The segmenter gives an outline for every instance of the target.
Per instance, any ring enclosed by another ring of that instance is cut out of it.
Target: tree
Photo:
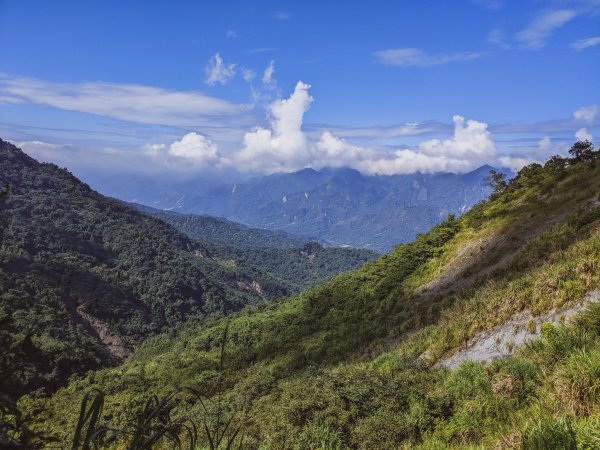
[[[0,190],[0,201],[5,199],[8,195],[10,191],[10,189],[8,185],[6,185],[6,186],[4,189]]]
[[[495,193],[501,192],[505,189],[507,185],[506,180],[506,174],[497,171],[492,169],[489,174],[484,180],[486,185],[492,187]]]
[[[571,155],[573,163],[586,162],[593,161],[595,158],[598,152],[594,151],[593,143],[588,140],[583,141],[577,141],[569,150],[569,154]]]
[[[555,155],[548,159],[544,166],[546,170],[553,174],[561,174],[565,173],[567,160],[559,155]]]

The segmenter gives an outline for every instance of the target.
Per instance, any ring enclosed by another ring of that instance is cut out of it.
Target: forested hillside
[[[136,434],[161,436],[156,448],[172,448],[178,438],[212,448],[215,440],[248,448],[359,448],[370,449],[405,448],[435,449],[458,448],[595,449],[600,445],[600,306],[595,302],[600,281],[600,171],[598,152],[588,143],[576,143],[569,159],[554,157],[543,166],[535,163],[522,169],[506,186],[499,178],[495,194],[459,219],[451,217],[410,243],[397,246],[391,253],[289,300],[249,307],[232,318],[182,330],[178,336],[161,335],[147,341],[121,368],[100,370],[72,383],[49,399],[23,397],[19,406],[33,422],[28,430],[48,432],[60,441],[70,441],[80,412],[74,404],[90,391],[95,401],[89,411],[97,411],[104,398],[104,411],[92,421],[80,421],[81,427],[97,440],[124,446]],[[454,370],[444,369],[448,356],[471,347],[487,331],[526,311],[533,318],[524,328],[534,340],[522,347],[506,345],[508,357],[494,361],[466,362]],[[547,312],[575,308],[589,308],[577,321],[542,325],[535,320]],[[198,436],[184,432],[191,422],[200,426]],[[149,394],[157,394],[164,402],[145,402]]]
[[[121,204],[97,194],[66,171],[50,164],[40,164],[7,142],[0,141],[0,184],[10,186],[9,194],[0,205],[0,303],[2,352],[0,366],[3,393],[18,395],[35,389],[50,392],[73,374],[116,362],[129,353],[132,345],[143,338],[192,318],[202,318],[212,314],[225,314],[259,298],[256,294],[235,288],[235,276],[210,280],[202,266],[204,257],[209,256],[206,248],[159,221],[134,212]]]
[[[65,170],[51,164],[40,164],[9,143],[0,140],[0,186],[4,186],[0,196],[0,343],[0,377],[3,381],[0,392],[15,398],[27,392],[51,393],[73,374],[83,374],[90,369],[119,363],[144,338],[179,325],[189,320],[202,320],[211,315],[225,315],[257,301],[277,299],[357,266],[376,255],[369,251],[345,249],[323,249],[318,245],[288,249],[272,248],[260,252],[223,245],[219,242],[199,241],[188,237],[162,221],[142,214],[121,203],[96,193]],[[301,243],[280,233],[267,232],[278,243]],[[222,237],[235,225],[223,223]],[[216,225],[208,235],[216,236]]]
[[[255,273],[255,277],[265,272],[276,279],[290,293],[297,293],[337,274],[355,269],[367,261],[381,255],[376,252],[365,249],[330,247],[324,247],[317,242],[297,237],[278,231],[251,228],[222,219],[208,216],[188,215],[159,210],[135,204],[136,208],[169,224],[188,236],[197,240],[210,249],[213,256],[236,266],[246,273]]]
[[[253,228],[222,218],[204,215],[182,214],[172,211],[155,209],[144,205],[133,203],[132,207],[148,215],[156,217],[173,226],[190,237],[199,240],[208,241],[215,244],[220,244],[241,249],[282,248],[298,248],[314,240],[309,237],[305,238],[280,231]]]

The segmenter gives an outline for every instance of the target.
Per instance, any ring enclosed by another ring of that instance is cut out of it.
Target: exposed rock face
[[[83,311],[81,306],[77,308],[77,313],[82,320],[94,331],[98,338],[111,354],[119,359],[123,359],[129,356],[134,351],[130,346],[129,347],[122,337],[114,333],[112,333],[108,326],[98,319]]]
[[[582,302],[576,305],[551,311],[535,317],[528,311],[524,311],[515,315],[508,321],[476,336],[468,342],[466,348],[461,350],[450,356],[445,357],[438,361],[437,365],[443,367],[456,368],[462,363],[469,360],[474,361],[489,361],[508,356],[527,343],[539,337],[542,325],[548,323],[558,325],[571,319],[586,308],[589,304],[600,301],[600,288],[590,292]]]

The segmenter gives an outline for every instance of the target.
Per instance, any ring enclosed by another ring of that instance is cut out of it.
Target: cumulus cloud
[[[580,129],[576,131],[575,136],[578,141],[583,141],[587,140],[591,142],[593,141],[593,139],[592,135],[588,132],[586,128],[580,128]]]
[[[273,60],[271,60],[268,65],[265,69],[263,75],[262,80],[264,84],[270,84],[274,83],[273,74],[274,76],[275,68],[275,64]]]
[[[237,105],[228,101],[206,95],[200,92],[188,91],[174,91],[150,86],[101,82],[73,83],[55,83],[34,78],[14,77],[0,73],[0,96],[11,99],[14,103],[29,103],[53,107],[66,110],[98,115],[111,118],[139,123],[180,126],[218,125],[223,126],[224,120],[239,119],[249,108],[245,105]]]
[[[192,132],[185,135],[181,140],[173,142],[169,147],[168,152],[170,156],[183,159],[192,164],[198,168],[219,167],[224,164],[223,158],[219,153],[217,145],[203,135]]]
[[[595,46],[600,45],[600,36],[596,36],[598,37],[593,37],[576,41],[571,44],[571,47],[575,49],[576,51],[580,52],[587,48]]]
[[[311,86],[299,81],[289,99],[274,101],[269,108],[270,128],[260,127],[251,132],[246,133],[242,149],[232,155],[228,162],[233,167],[242,171],[269,173],[284,171],[292,171],[307,167],[316,168],[349,166],[367,173],[389,174],[421,172],[452,171],[461,172],[470,170],[486,163],[499,162],[496,146],[487,128],[487,124],[473,120],[466,120],[460,116],[454,116],[454,132],[450,138],[443,140],[434,139],[423,142],[415,149],[401,149],[391,153],[385,150],[365,148],[348,142],[329,131],[324,131],[318,139],[310,140],[302,128],[304,114],[308,111],[313,100],[308,91]]]
[[[296,86],[294,91],[288,99],[274,101],[269,108],[270,129],[260,127],[253,131],[245,134],[243,148],[233,156],[235,166],[241,170],[269,173],[278,171],[295,170],[307,162],[308,158],[308,140],[301,128],[304,113],[308,110],[313,99],[308,92],[310,86],[300,81]]]
[[[597,113],[598,109],[596,105],[593,105],[589,107],[583,107],[574,112],[574,116],[576,120],[582,121],[586,123],[592,123]]]
[[[545,46],[545,42],[555,30],[561,27],[577,16],[576,12],[568,9],[562,9],[558,10],[549,10],[542,13],[524,29],[517,33],[516,38],[524,48],[531,49],[540,49]]]
[[[466,121],[462,116],[457,115],[453,117],[454,127],[453,137],[443,140],[433,139],[420,144],[416,150],[408,149],[396,150],[391,157],[385,157],[372,160],[365,160],[361,164],[365,171],[372,173],[389,174],[400,173],[449,171],[460,172],[468,171],[486,163],[495,161],[497,152],[496,146],[487,128],[487,124],[473,120]]]
[[[206,78],[205,82],[209,85],[214,85],[217,83],[224,85],[228,83],[235,75],[235,70],[236,64],[225,64],[220,54],[221,53],[216,53],[210,60],[205,70],[206,74]]]
[[[478,52],[443,54],[429,54],[421,50],[414,48],[400,48],[396,49],[381,50],[374,53],[377,62],[387,65],[394,66],[414,66],[423,67],[434,66],[454,62],[467,61],[483,57],[484,53]]]

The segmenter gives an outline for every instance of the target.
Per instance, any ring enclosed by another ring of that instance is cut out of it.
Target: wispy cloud
[[[510,47],[507,41],[505,33],[500,28],[495,28],[490,31],[487,38],[488,42],[499,47],[503,49],[509,49]]]
[[[546,41],[556,29],[561,27],[576,17],[577,13],[573,10],[567,9],[562,9],[558,10],[548,10],[543,12],[532,22],[528,26],[517,33],[516,40],[520,42],[523,48],[536,50],[544,47]]]
[[[277,50],[277,48],[275,47],[263,47],[259,48],[256,48],[250,49],[245,52],[248,54],[252,54],[269,52]]]
[[[249,106],[236,104],[195,91],[175,91],[151,86],[102,82],[66,83],[56,83],[33,78],[13,77],[6,74],[0,74],[0,96],[12,99],[16,102],[36,104],[139,123],[178,126],[222,125],[229,120],[238,120],[248,112]]]
[[[480,6],[486,9],[492,10],[496,10],[501,9],[504,5],[504,0],[471,0],[472,3],[476,5]]]
[[[242,69],[242,73],[243,79],[247,82],[252,82],[254,79],[256,75],[256,71],[252,69],[247,68],[243,68],[245,69]]]
[[[592,47],[599,45],[600,45],[600,36],[596,36],[598,37],[593,37],[576,41],[571,44],[571,47],[575,49],[576,51],[580,52],[587,48]]]
[[[457,53],[429,54],[421,50],[414,48],[399,48],[395,49],[381,50],[374,53],[376,61],[382,64],[394,66],[405,66],[426,67],[440,65],[455,62],[469,61],[483,57],[485,53],[479,52]]]
[[[264,70],[262,80],[264,84],[271,84],[275,81],[273,77],[275,70],[275,63],[272,59]]]
[[[291,15],[289,12],[285,12],[281,11],[274,14],[273,17],[279,20],[287,20],[291,19],[292,16]]]
[[[217,83],[224,85],[228,83],[235,75],[235,70],[236,64],[225,64],[220,54],[221,53],[216,53],[210,60],[205,70],[206,74],[206,83],[211,86]]]

